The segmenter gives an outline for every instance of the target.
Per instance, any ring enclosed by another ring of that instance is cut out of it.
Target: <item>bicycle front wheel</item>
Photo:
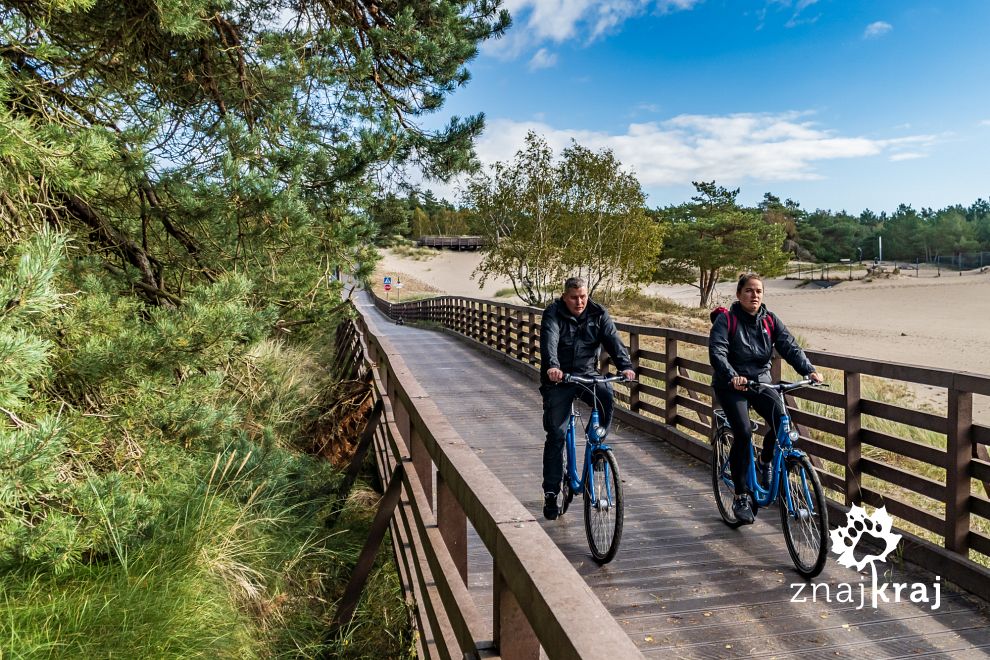
[[[597,449],[591,454],[591,461],[584,490],[584,514],[586,533],[593,558],[600,564],[610,562],[614,557],[619,547],[623,526],[623,492],[616,461],[611,450]],[[595,498],[592,498],[591,489],[592,482],[594,486]]]
[[[784,462],[786,489],[790,496],[791,506],[787,505],[785,491],[781,487],[779,509],[787,548],[798,573],[807,580],[816,576],[824,569],[828,547],[828,522],[825,495],[819,479],[808,457],[802,455],[789,457]]]
[[[731,478],[729,455],[733,441],[733,437],[730,431],[724,428],[716,431],[712,443],[712,483],[716,504],[723,521],[732,528],[738,528],[742,523],[736,517],[732,510],[732,506],[735,493]]]

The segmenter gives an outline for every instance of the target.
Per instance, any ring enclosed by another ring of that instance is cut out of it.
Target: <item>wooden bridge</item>
[[[420,657],[553,658],[717,657],[813,658],[990,657],[988,496],[990,428],[972,422],[972,396],[990,396],[989,377],[808,352],[815,365],[842,371],[842,392],[809,390],[802,395],[818,408],[794,413],[804,447],[814,458],[829,496],[832,527],[843,524],[848,503],[883,504],[902,526],[936,540],[925,540],[905,530],[895,558],[878,563],[881,583],[926,585],[929,602],[911,602],[909,586],[898,602],[870,603],[871,577],[840,566],[831,553],[825,571],[803,590],[785,549],[776,510],[762,510],[755,525],[731,531],[719,519],[711,492],[707,438],[710,415],[706,335],[618,323],[642,381],[620,391],[611,443],[618,458],[627,501],[625,531],[617,559],[602,568],[590,560],[579,506],[557,521],[542,521],[541,464],[543,436],[541,402],[536,389],[540,310],[486,301],[447,297],[395,305],[360,293],[354,322],[340,327],[340,359],[352,376],[372,379],[384,413],[374,424],[374,455],[386,490],[380,522],[398,505],[391,519],[392,543],[408,599],[414,607]],[[869,377],[946,387],[949,403],[944,415],[907,409],[869,398]],[[944,437],[945,449],[902,437],[910,427],[926,429]],[[895,602],[892,586],[883,595]],[[837,595],[848,584],[846,600]]]

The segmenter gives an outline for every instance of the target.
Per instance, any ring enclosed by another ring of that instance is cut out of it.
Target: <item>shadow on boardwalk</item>
[[[626,496],[625,530],[618,556],[611,564],[600,568],[589,556],[580,505],[556,522],[543,521],[543,527],[642,651],[649,656],[694,658],[727,657],[897,658],[903,657],[990,658],[990,620],[986,604],[942,584],[940,604],[903,602],[859,607],[859,582],[869,590],[870,577],[840,566],[830,558],[824,572],[813,582],[830,586],[831,602],[825,602],[822,586],[818,601],[792,602],[801,579],[794,571],[780,532],[777,509],[762,510],[755,525],[733,531],[721,523],[712,498],[708,466],[655,439],[627,427],[617,426],[609,437],[618,458]],[[467,443],[538,520],[541,515],[542,411],[536,385],[448,334],[392,324],[362,297],[361,305],[374,332],[387,336],[421,385]],[[483,613],[491,612],[491,559],[479,538],[469,533],[469,585]],[[883,582],[926,583],[932,595],[934,575],[891,563]],[[839,583],[852,583],[858,596],[852,603],[835,602]]]

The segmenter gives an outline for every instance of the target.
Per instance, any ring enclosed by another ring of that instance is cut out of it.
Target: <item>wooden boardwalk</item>
[[[762,510],[755,525],[731,531],[720,520],[712,496],[708,466],[649,436],[619,424],[609,436],[619,461],[626,497],[625,528],[619,554],[612,563],[601,568],[589,558],[580,503],[559,520],[541,524],[646,656],[669,658],[899,658],[903,657],[990,658],[990,615],[987,604],[942,583],[940,608],[932,611],[931,604],[905,602],[859,607],[859,583],[870,589],[870,576],[839,566],[830,554],[825,570],[813,583],[830,586],[831,602],[825,602],[822,586],[815,602],[792,602],[801,579],[794,571],[781,535],[776,508]],[[538,520],[542,520],[541,466],[543,437],[541,403],[536,384],[448,334],[393,324],[363,298],[359,301],[374,333],[387,336],[424,389],[460,435]],[[469,588],[486,616],[491,610],[491,559],[481,541],[469,530]],[[891,562],[877,566],[889,570],[880,582],[925,583],[932,594],[935,575]],[[839,583],[851,583],[857,595],[855,603],[835,603]]]

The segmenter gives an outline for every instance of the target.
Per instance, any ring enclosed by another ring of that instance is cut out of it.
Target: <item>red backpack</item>
[[[710,317],[713,323],[719,314],[725,314],[727,319],[729,339],[735,334],[738,326],[738,320],[732,312],[727,308],[721,306],[716,308],[711,312]],[[768,336],[773,342],[773,332],[775,328],[775,323],[772,315],[767,313],[762,320],[764,328]]]

